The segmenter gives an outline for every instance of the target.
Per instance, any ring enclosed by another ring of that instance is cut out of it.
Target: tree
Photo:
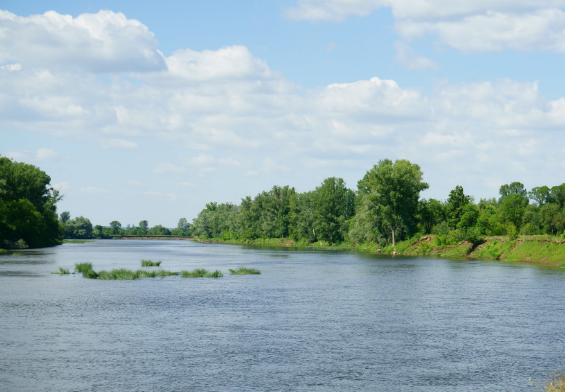
[[[324,180],[321,186],[317,187],[312,194],[312,199],[314,207],[314,224],[317,234],[321,239],[330,241],[332,244],[339,241],[343,241],[346,234],[349,230],[348,223],[354,214],[355,196],[354,192],[346,187],[344,180],[340,178],[331,177]]]
[[[469,204],[471,199],[470,196],[464,194],[464,190],[463,187],[458,185],[450,193],[447,202],[447,220],[450,228],[455,229],[457,225],[460,221],[463,214],[464,207]]]
[[[92,225],[89,219],[79,216],[78,218],[72,219],[68,221],[65,227],[65,238],[74,238],[83,239],[92,238],[92,234],[93,230]]]
[[[139,228],[142,236],[147,234],[148,226],[148,222],[147,220],[143,220],[139,222]]]
[[[176,228],[184,232],[189,232],[190,226],[186,218],[180,218],[178,223]]]
[[[71,216],[70,212],[66,211],[65,211],[60,214],[60,219],[63,225],[65,225],[67,222],[71,217]]]
[[[58,220],[58,216],[56,212],[56,204],[62,198],[56,190],[49,186],[51,180],[49,176],[38,168],[32,165],[13,161],[4,157],[0,157],[0,242],[0,246],[10,247],[20,240],[31,247],[38,247],[55,245],[61,243],[63,230]]]
[[[406,160],[398,160],[393,163],[390,159],[386,159],[381,161],[365,174],[362,180],[358,182],[358,192],[367,196],[369,203],[373,205],[377,215],[374,219],[379,219],[388,229],[391,234],[393,247],[395,245],[396,233],[402,230],[409,233],[414,229],[419,197],[421,191],[428,189],[429,185],[422,181],[423,173],[418,165]]]
[[[551,201],[551,191],[549,187],[545,186],[540,186],[542,187],[536,187],[532,188],[530,192],[528,193],[528,197],[533,200],[540,206],[545,204]]]
[[[119,221],[113,220],[115,221],[110,222],[110,225],[112,234],[116,235],[120,233],[119,232],[121,228],[122,225],[121,224]]]
[[[499,202],[502,204],[507,196],[512,195],[519,195],[522,199],[527,200],[528,198],[528,193],[523,184],[519,182],[513,182],[510,184],[506,184],[501,186],[499,191],[500,197]]]
[[[510,194],[504,197],[502,207],[502,215],[505,220],[506,221],[513,224],[516,230],[519,231],[522,224],[522,220],[526,207],[528,203],[528,199],[524,197],[524,194],[518,193],[513,193],[515,194]]]

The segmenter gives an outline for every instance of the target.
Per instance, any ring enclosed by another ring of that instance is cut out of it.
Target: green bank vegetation
[[[199,277],[212,278],[224,277],[223,276],[222,272],[218,270],[214,271],[209,271],[205,269],[202,269],[198,268],[191,271],[186,270],[182,270],[180,275],[184,278],[195,278]]]
[[[68,240],[70,239],[64,239],[63,241],[64,245],[66,243],[77,244],[81,244],[93,242],[95,241],[82,240],[74,239]]]
[[[141,264],[142,267],[157,266],[161,266],[159,265],[163,262],[161,261],[154,261],[150,260],[142,259]]]
[[[237,275],[256,274],[260,274],[260,271],[257,269],[245,267],[242,266],[235,270],[231,269],[229,269],[230,273],[233,275]]]
[[[393,161],[385,159],[370,169],[358,182],[356,191],[347,188],[343,179],[332,177],[326,179],[312,191],[299,193],[289,186],[277,186],[254,197],[248,196],[242,199],[240,205],[208,203],[193,222],[192,231],[197,240],[204,242],[219,242],[273,246],[322,246],[345,247],[391,254],[425,254],[457,257],[495,258],[516,261],[565,261],[562,241],[565,236],[565,185],[535,187],[529,191],[519,182],[501,185],[498,198],[482,199],[477,202],[460,186],[456,186],[444,200],[420,198],[420,192],[428,188],[419,166],[406,160]]]

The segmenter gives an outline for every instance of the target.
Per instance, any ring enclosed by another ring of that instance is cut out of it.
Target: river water
[[[565,365],[565,270],[483,261],[462,261],[428,258],[405,258],[343,252],[260,248],[179,241],[130,241],[100,240],[92,243],[63,245],[53,248],[0,255],[0,390],[5,391],[479,391],[534,391],[528,380],[542,380]],[[59,266],[72,269],[75,262],[92,262],[95,270],[118,268],[139,269],[141,259],[163,260],[161,268],[175,271],[199,267],[222,270],[225,277],[216,279],[171,277],[121,281],[88,280],[79,275],[51,275]],[[242,265],[261,269],[261,275],[230,276],[228,270]]]

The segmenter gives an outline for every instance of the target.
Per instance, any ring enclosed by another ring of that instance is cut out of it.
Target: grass
[[[198,277],[215,278],[221,277],[223,276],[222,272],[218,270],[211,272],[205,269],[198,268],[191,271],[183,270],[181,272],[181,276],[185,278],[194,278]]]
[[[63,240],[63,243],[72,243],[81,244],[89,242],[93,242],[95,241],[81,240],[75,239],[73,240]]]
[[[163,262],[161,261],[155,261],[142,259],[141,264],[142,267],[155,266],[161,266],[159,265]]]
[[[229,269],[230,273],[233,275],[237,275],[256,274],[260,274],[260,271],[257,269],[245,267],[242,266],[235,270],[231,269]]]
[[[98,278],[98,273],[95,272],[92,268],[92,263],[88,263],[87,262],[83,263],[76,263],[75,266],[75,271],[79,273],[82,273],[85,278],[94,279]]]
[[[70,274],[70,273],[69,269],[64,269],[66,268],[59,267],[59,271],[51,272],[51,274],[61,274],[63,275]]]
[[[13,256],[25,256],[25,254],[20,252],[14,252],[10,254]]]
[[[550,379],[544,387],[544,391],[549,392],[565,392],[565,371],[559,371],[561,372],[556,372],[553,376],[551,380]]]

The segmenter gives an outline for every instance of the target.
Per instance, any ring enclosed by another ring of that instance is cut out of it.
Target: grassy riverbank
[[[565,242],[561,237],[541,236],[520,236],[514,240],[507,237],[487,237],[484,243],[477,246],[465,241],[455,245],[438,245],[437,236],[429,235],[419,238],[414,238],[410,240],[398,242],[395,247],[389,246],[382,248],[373,243],[359,244],[343,243],[339,245],[332,245],[326,242],[309,243],[305,241],[296,241],[288,239],[227,240],[215,239],[201,240],[195,237],[195,241],[210,243],[220,243],[246,245],[278,247],[307,247],[353,249],[371,253],[392,254],[411,256],[432,256],[452,258],[465,258],[530,263],[544,265],[565,266]]]

